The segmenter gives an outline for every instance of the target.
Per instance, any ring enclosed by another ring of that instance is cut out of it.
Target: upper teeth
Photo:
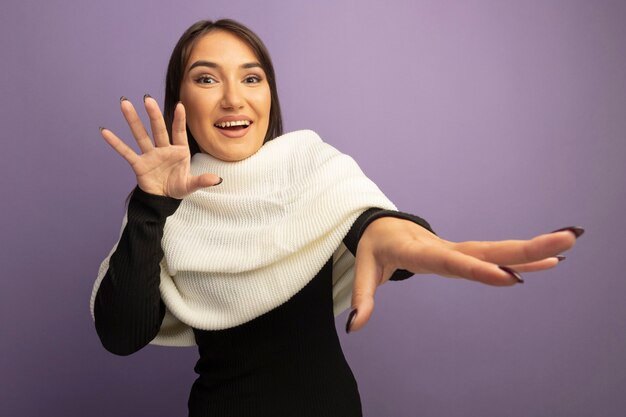
[[[216,122],[215,126],[223,128],[225,127],[240,126],[248,126],[252,123],[251,122],[247,120],[242,120],[238,121],[229,121],[217,123]]]

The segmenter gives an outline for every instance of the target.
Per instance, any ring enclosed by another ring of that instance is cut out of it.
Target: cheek
[[[201,110],[203,107],[193,98],[187,98],[183,100],[181,96],[181,100],[185,107],[186,116],[186,120],[189,127],[193,129],[198,125],[199,121],[203,119]]]
[[[263,88],[256,89],[248,96],[251,104],[254,103],[255,110],[262,115],[269,114],[271,103],[271,93],[268,85]]]
[[[269,91],[268,90],[267,94],[263,94],[259,95],[257,103],[258,103],[258,107],[259,111],[262,115],[266,121],[269,121],[269,117],[271,108],[271,96]]]
[[[181,100],[185,108],[186,125],[192,135],[196,141],[200,140],[204,136],[203,131],[203,127],[201,123],[202,117],[197,112],[197,106],[194,106],[192,102],[190,102],[188,98],[184,100],[181,96]]]
[[[264,98],[265,105],[266,109],[266,112],[268,113],[268,117],[271,107],[271,101],[272,103],[271,97],[271,93],[269,89],[269,87]]]
[[[193,89],[188,89],[184,84],[180,92],[180,99],[183,104],[185,108],[186,118],[188,123],[192,123],[199,118],[200,113],[201,105],[198,94],[194,94]]]

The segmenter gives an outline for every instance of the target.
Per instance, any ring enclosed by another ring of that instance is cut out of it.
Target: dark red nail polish
[[[357,314],[357,309],[353,309],[348,316],[345,330],[348,335],[351,331],[351,327]]]
[[[525,282],[524,281],[519,273],[512,269],[508,267],[504,266],[499,266],[500,269],[508,273],[515,278],[518,283],[522,284]]]
[[[565,256],[561,255],[557,255],[556,258],[557,258],[559,262],[561,262],[567,259]]]
[[[214,185],[215,186],[219,185],[223,182],[223,178],[220,177],[220,178],[219,182]]]
[[[551,233],[554,233],[564,231],[570,231],[574,234],[576,238],[580,237],[585,231],[582,227],[576,226],[569,226],[571,227],[566,227],[552,231]]]
[[[151,98],[151,97],[150,95],[146,93],[145,95],[144,93],[143,100],[145,102],[147,98]]]

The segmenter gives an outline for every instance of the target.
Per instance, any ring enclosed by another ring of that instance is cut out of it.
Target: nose
[[[221,107],[224,109],[240,109],[244,107],[244,102],[243,97],[240,90],[241,86],[236,82],[224,82],[223,94],[221,102]]]

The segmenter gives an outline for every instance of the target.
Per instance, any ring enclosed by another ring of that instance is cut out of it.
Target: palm
[[[190,193],[189,184],[190,177],[189,172],[190,162],[189,149],[183,146],[174,145],[164,148],[156,148],[144,154],[130,165],[135,173],[139,187],[145,190],[161,190],[160,194],[167,195],[176,198],[181,198]]]
[[[193,177],[190,173],[190,155],[187,139],[184,107],[180,103],[176,107],[172,129],[172,144],[169,138],[163,117],[154,98],[146,97],[145,106],[149,117],[154,139],[154,144],[131,103],[124,98],[121,104],[122,112],[141,151],[140,156],[135,152],[112,132],[106,129],[102,129],[102,136],[118,153],[128,161],[136,176],[139,187],[144,191],[151,194],[167,196],[181,199],[200,188],[218,184],[221,180],[217,175],[207,174]]]

